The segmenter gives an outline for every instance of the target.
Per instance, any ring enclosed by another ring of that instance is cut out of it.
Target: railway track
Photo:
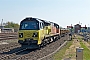
[[[9,43],[11,44],[6,44],[0,45],[0,58],[7,56],[8,57],[7,55],[9,54],[3,54],[1,53],[8,52],[13,49],[20,47],[21,46],[17,43]],[[0,60],[4,60],[2,59],[0,59]],[[10,56],[12,56],[11,54]],[[13,53],[13,55],[14,55],[14,54]]]
[[[57,48],[58,50],[58,47],[64,43],[64,39],[67,39],[64,37],[62,38],[61,39],[54,42],[50,44],[39,50],[37,50],[33,51],[28,54],[24,55],[23,56],[18,58],[17,60],[29,59],[30,60],[38,60],[36,59],[41,60],[42,59],[43,60],[43,56],[44,57],[48,55],[55,51]],[[53,60],[52,57],[51,60]],[[45,59],[46,58],[44,58],[44,59]],[[47,59],[48,59],[48,58],[47,57]],[[49,60],[50,60],[50,59],[49,58]]]
[[[1,54],[0,53],[1,56],[0,57],[1,59],[0,60],[4,60],[5,58],[5,60],[8,59],[12,59],[21,60],[25,59],[29,60],[27,59],[32,60],[36,60],[48,55],[49,54],[53,52],[57,49],[59,49],[57,48],[61,46],[59,45],[62,45],[65,41],[63,40],[65,40],[69,37],[67,36],[63,37],[61,39],[49,44],[44,47],[40,49],[34,50],[28,50],[24,48],[19,48],[19,47],[11,50],[8,52],[7,53],[5,52]],[[44,59],[45,59],[45,58],[44,57]],[[51,58],[51,60],[52,60],[52,59]]]
[[[6,52],[10,50],[21,46],[20,44],[16,43],[9,43],[11,44],[6,44],[0,45],[0,53]]]
[[[1,58],[4,56],[6,56],[6,54],[1,54],[1,53],[6,52],[7,52],[18,47],[20,47],[20,44],[19,44],[15,42],[12,41],[16,41],[14,40],[18,38],[18,37],[17,33],[0,33],[0,59]],[[9,43],[9,41],[10,41],[10,42]],[[4,43],[4,44],[3,45],[3,43]]]
[[[11,50],[8,52],[1,53],[4,54],[4,55],[0,57],[0,60],[4,60],[11,59],[16,56],[16,54],[20,53],[26,50],[26,48],[25,48],[20,47],[16,48],[12,50]]]
[[[0,33],[0,41],[5,40],[16,39],[18,38],[18,34],[16,33]]]

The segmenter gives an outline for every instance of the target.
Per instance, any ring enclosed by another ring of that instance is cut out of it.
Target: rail
[[[0,59],[0,60],[5,59],[10,59],[14,57],[12,56],[15,56],[19,53],[24,51],[28,49],[26,48],[21,48],[17,50],[16,50],[12,52],[12,51],[8,53],[5,53],[10,55],[6,55],[1,58]]]
[[[5,40],[16,39],[18,38],[18,33],[0,33],[0,41],[3,40]]]

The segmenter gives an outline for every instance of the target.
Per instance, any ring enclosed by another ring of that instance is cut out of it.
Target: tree
[[[19,27],[19,24],[12,22],[8,22],[10,21],[6,22],[5,28],[14,28],[15,31],[18,31]]]

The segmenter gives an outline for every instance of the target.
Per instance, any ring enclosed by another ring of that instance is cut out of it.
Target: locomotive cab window
[[[56,27],[57,28],[59,28],[58,24]]]
[[[41,29],[45,28],[44,27],[43,23],[40,22],[39,28]]]
[[[34,21],[24,21],[26,22],[22,22],[20,26],[20,30],[38,30],[39,27],[37,26],[39,25],[38,22]]]

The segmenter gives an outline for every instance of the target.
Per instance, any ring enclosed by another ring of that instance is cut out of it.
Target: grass
[[[79,38],[80,42],[82,48],[84,48],[83,53],[83,59],[86,60],[90,60],[90,49],[89,51],[88,47],[86,47],[84,43],[83,44],[82,39]]]
[[[72,41],[68,41],[67,44],[68,45],[66,45],[53,56],[53,59],[56,60],[61,60],[62,59],[64,54],[65,54],[66,49],[67,49],[72,45]]]

